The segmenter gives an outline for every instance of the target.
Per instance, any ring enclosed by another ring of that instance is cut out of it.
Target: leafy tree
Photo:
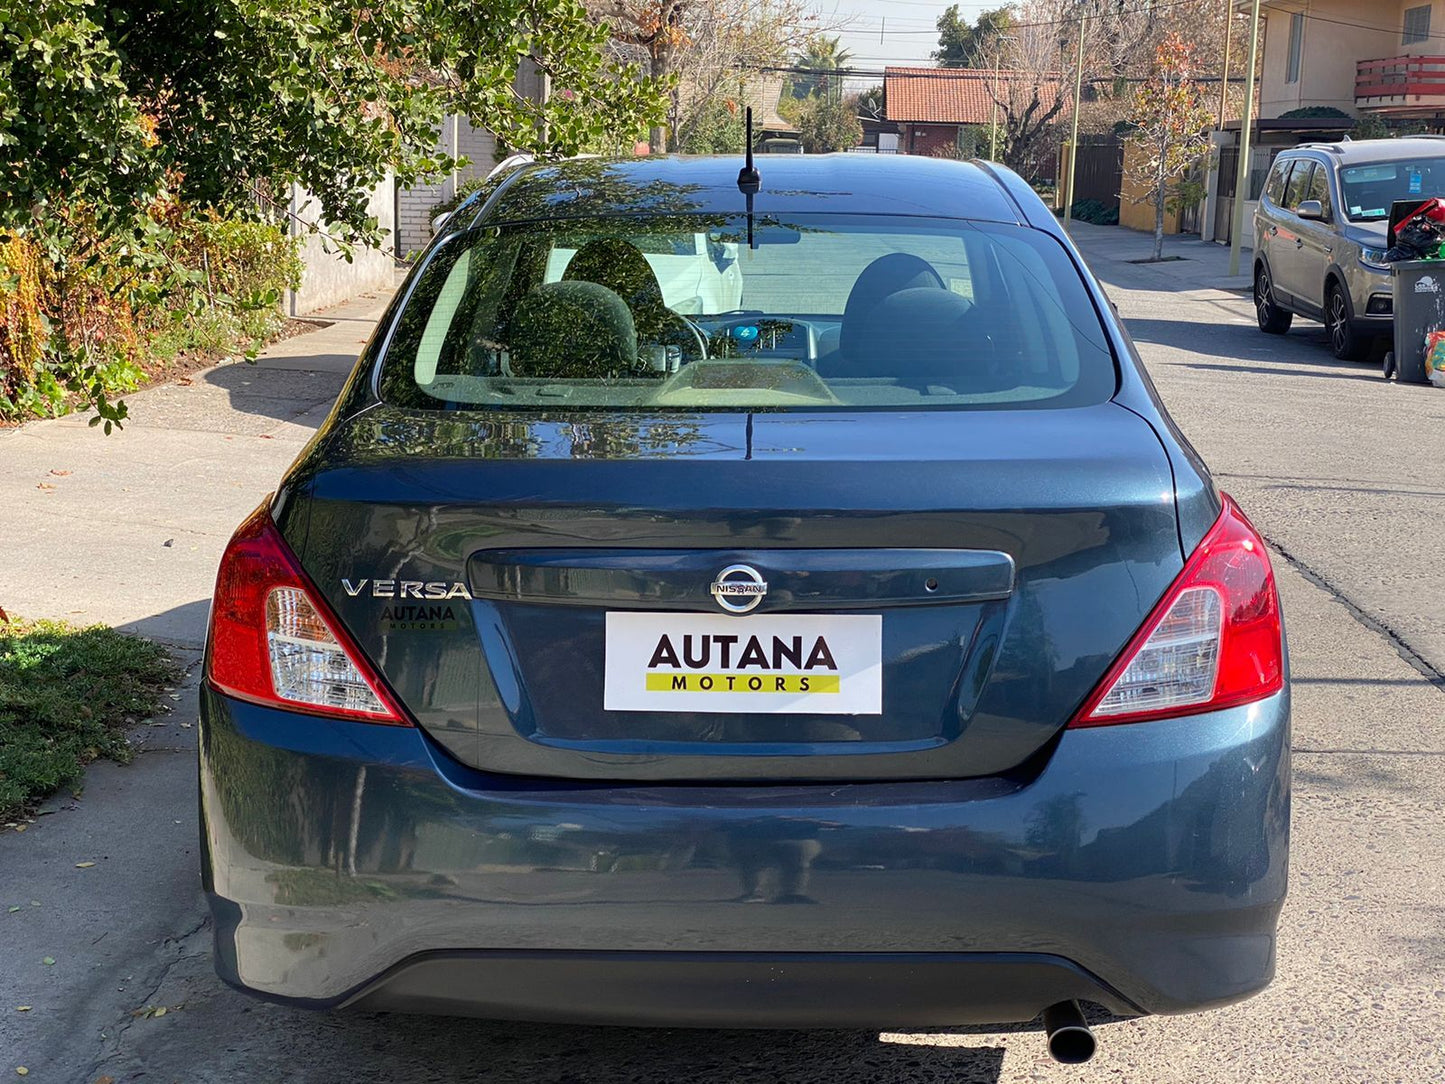
[[[1393,133],[1383,118],[1373,114],[1365,114],[1355,121],[1350,131],[1351,138],[1355,140],[1387,138]]]
[[[89,203],[108,214],[115,205],[132,206],[159,178],[158,164],[150,154],[150,128],[123,82],[120,60],[95,19],[92,0],[0,0],[0,231],[30,228],[43,221],[45,205],[58,194]]]
[[[635,59],[655,80],[668,82],[666,124],[655,123],[649,134],[653,149],[677,149],[690,141],[693,125],[720,95],[740,94],[739,81],[746,83],[750,73],[782,65],[817,30],[817,16],[810,11],[805,0],[586,0],[600,25],[609,26],[614,44],[624,55]]]
[[[1007,4],[998,8],[981,12],[972,25],[961,14],[958,4],[953,4],[938,17],[936,25],[939,32],[939,48],[931,54],[941,68],[979,68],[992,66],[1001,39],[1009,30],[1013,22],[1013,5]]]
[[[692,154],[738,153],[746,146],[745,114],[735,101],[724,99],[712,99],[698,112],[681,144],[681,151]]]
[[[797,122],[804,150],[808,153],[822,153],[845,150],[861,142],[862,132],[857,116],[857,102],[855,97],[837,100],[825,97],[809,99],[800,110]]]
[[[1154,261],[1162,258],[1165,213],[1173,201],[1178,201],[1180,183],[1207,149],[1211,110],[1204,102],[1201,87],[1195,79],[1195,48],[1177,34],[1168,34],[1156,46],[1154,66],[1149,79],[1137,89],[1130,117],[1134,129],[1127,138],[1144,153],[1137,156],[1129,171],[1131,177],[1148,188],[1143,201],[1155,208]]]
[[[482,118],[510,148],[548,155],[570,155],[609,135],[632,136],[657,114],[661,88],[607,55],[608,30],[592,21],[580,0],[378,0],[362,6],[341,0],[97,0],[105,35],[115,46],[126,91],[155,121],[158,155],[178,180],[181,198],[204,206],[245,207],[257,186],[298,181],[316,195],[328,219],[362,235],[374,229],[365,212],[369,190],[391,170],[405,184],[445,172],[452,164],[435,151],[435,133],[446,108]],[[555,92],[544,105],[514,92],[518,69],[526,58],[550,73]]]

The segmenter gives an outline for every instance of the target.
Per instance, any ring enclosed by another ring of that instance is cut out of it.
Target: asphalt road
[[[1365,367],[1333,362],[1317,329],[1269,340],[1254,330],[1246,298],[1216,290],[1161,289],[1183,281],[1099,256],[1096,262],[1178,422],[1281,554],[1276,560],[1290,633],[1296,698],[1293,884],[1281,927],[1279,977],[1259,998],[1208,1014],[1127,1022],[1101,1028],[1099,1057],[1082,1069],[1053,1065],[1036,1033],[705,1032],[566,1028],[391,1016],[299,1013],[249,999],[220,986],[210,969],[208,932],[196,890],[193,761],[194,674],[133,767],[96,766],[79,801],[64,795],[25,835],[0,834],[0,1078],[25,1065],[32,1081],[329,1082],[335,1081],[722,1082],[1086,1081],[1413,1084],[1445,1080],[1445,749],[1445,581],[1440,562],[1445,461],[1439,450],[1445,393],[1384,385]],[[135,626],[185,642],[207,588],[196,584],[224,537],[198,523],[171,581],[155,587]],[[243,506],[293,448],[261,443],[253,478],[211,478],[222,503]],[[306,429],[304,395],[292,407],[257,410],[280,442],[300,441]],[[13,470],[40,471],[49,460],[33,447],[0,443],[0,490]],[[80,557],[73,571],[47,569],[33,596],[58,607],[88,563]],[[94,543],[102,559],[151,538],[123,516],[127,539]],[[0,566],[0,590],[25,592],[26,576]],[[173,392],[158,393],[153,425],[164,430]],[[333,375],[298,380],[319,403]],[[126,620],[124,599],[104,603],[109,620]],[[0,554],[11,553],[11,529],[0,525]],[[132,404],[143,428],[148,406]]]

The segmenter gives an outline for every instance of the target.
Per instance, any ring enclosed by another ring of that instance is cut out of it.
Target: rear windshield
[[[662,215],[644,218],[565,219],[505,224],[459,232],[436,247],[405,306],[382,363],[382,398],[401,405],[434,409],[773,410],[1059,407],[1100,403],[1113,395],[1117,372],[1100,320],[1068,255],[1054,238],[1026,227],[904,217]]]

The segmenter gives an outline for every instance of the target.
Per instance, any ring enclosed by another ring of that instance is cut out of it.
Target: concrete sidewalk
[[[58,618],[81,624],[102,622],[183,648],[200,648],[219,555],[232,530],[267,493],[326,416],[390,295],[370,294],[312,317],[330,325],[280,342],[265,350],[255,365],[231,361],[197,373],[181,383],[160,386],[126,397],[131,415],[123,430],[106,437],[80,414],[0,433],[0,594],[0,605],[15,616]]]
[[[1209,289],[1235,293],[1252,289],[1251,264],[1252,252],[1247,246],[1241,250],[1240,274],[1229,275],[1230,246],[1202,241],[1195,235],[1167,235],[1164,240],[1164,262],[1146,263],[1153,255],[1153,234],[1125,228],[1074,221],[1068,225],[1068,233],[1096,273],[1118,283],[1158,291]],[[1109,275],[1103,275],[1103,266],[1109,267]]]

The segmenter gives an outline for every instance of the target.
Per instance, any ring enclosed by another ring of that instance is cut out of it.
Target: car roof
[[[832,213],[837,214],[883,214],[960,218],[1013,223],[1026,222],[1024,211],[1004,186],[1007,180],[982,164],[918,156],[841,153],[825,155],[758,155],[755,160],[762,182],[752,204],[756,214]],[[626,214],[741,214],[748,206],[737,184],[742,155],[722,156],[656,156],[617,159],[583,158],[521,166],[483,211],[487,223],[555,218]]]
[[[1339,164],[1360,164],[1423,157],[1445,157],[1445,138],[1406,137],[1360,140],[1335,143],[1308,143],[1293,147],[1280,153],[1293,155],[1299,152],[1315,152],[1332,158]]]

